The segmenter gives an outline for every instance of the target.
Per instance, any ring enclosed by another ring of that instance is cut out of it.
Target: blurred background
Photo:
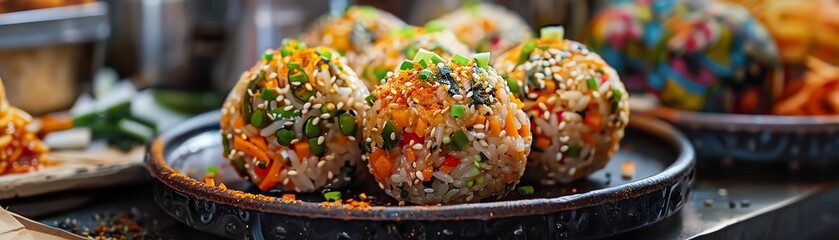
[[[406,1],[288,0],[47,0],[26,1],[0,0],[0,76],[7,85],[10,103],[36,115],[68,109],[80,93],[91,91],[93,78],[97,72],[112,77],[130,80],[138,89],[159,88],[226,93],[241,73],[254,64],[264,49],[278,47],[282,39],[293,37],[300,33],[316,18],[331,11],[340,12],[349,4],[371,5],[392,13],[411,24],[421,25],[430,20],[461,6],[459,0]],[[512,1],[502,0],[496,2],[517,12],[535,29],[545,25],[563,24],[570,38],[577,38],[594,12],[607,1],[562,0]],[[35,94],[15,94],[23,90],[50,93],[50,98]]]

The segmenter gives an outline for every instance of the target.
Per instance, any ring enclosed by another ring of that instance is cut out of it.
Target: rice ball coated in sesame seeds
[[[407,26],[394,33],[380,39],[375,42],[370,50],[365,53],[359,60],[351,63],[355,71],[360,73],[360,77],[371,91],[385,78],[388,72],[399,66],[403,59],[414,57],[418,49],[427,49],[435,53],[444,58],[450,58],[456,54],[467,56],[471,55],[471,51],[463,43],[459,42],[452,32],[448,30],[440,22],[430,22],[424,27],[419,27]]]
[[[464,6],[450,13],[441,16],[438,20],[448,25],[460,40],[473,50],[477,52],[484,52],[489,51],[495,56],[499,56],[500,54],[525,41],[533,36],[531,28],[522,17],[502,6],[490,3],[466,3]]]
[[[376,88],[368,99],[371,106],[365,117],[363,135],[368,141],[363,144],[370,171],[385,192],[396,199],[417,204],[449,204],[479,201],[485,199],[498,199],[514,188],[523,173],[532,140],[529,122],[521,108],[523,104],[510,93],[503,78],[488,65],[489,53],[477,54],[472,59],[457,55],[449,61],[423,49],[419,51],[413,61],[406,61],[388,77],[384,83]]]
[[[221,127],[224,150],[223,154],[240,175],[248,178],[263,191],[275,189],[302,192],[309,192],[324,188],[336,188],[346,184],[348,179],[356,175],[361,155],[356,139],[361,139],[360,131],[361,115],[368,108],[363,99],[369,92],[336,51],[324,47],[310,48],[294,40],[285,41],[280,49],[266,51],[255,66],[243,74],[223,104]]]
[[[305,43],[311,46],[325,46],[336,50],[348,59],[349,63],[355,62],[357,57],[368,51],[375,41],[406,25],[403,21],[390,13],[370,6],[352,6],[341,14],[335,14],[325,15],[317,19],[308,30],[301,35],[301,40]]]
[[[528,163],[528,171],[525,178],[548,184],[558,182],[565,183],[582,178],[604,167],[613,155],[617,153],[629,116],[628,100],[629,96],[615,71],[598,55],[579,42],[564,39],[562,27],[550,27],[542,30],[542,37],[522,44],[501,56],[494,65],[501,75],[505,77],[512,92],[523,99],[525,111],[533,126],[532,130],[535,137]]]

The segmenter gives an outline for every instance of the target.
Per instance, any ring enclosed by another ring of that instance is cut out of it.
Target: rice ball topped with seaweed
[[[617,151],[629,119],[628,95],[615,70],[611,67],[598,55],[581,43],[563,38],[564,30],[560,27],[548,27],[542,29],[541,38],[524,43],[501,56],[495,66],[506,79],[512,92],[523,99],[525,110],[533,126],[533,133],[536,139],[529,157],[527,179],[539,180],[542,184],[551,185],[558,182],[565,183],[584,177],[597,170],[603,168]]]
[[[439,18],[438,21],[448,24],[460,41],[461,41],[476,52],[489,52],[497,57],[502,53],[525,41],[533,36],[531,28],[522,17],[511,11],[499,5],[488,3],[474,3],[470,1],[460,8]]]
[[[354,62],[357,57],[368,51],[374,42],[396,30],[406,26],[404,22],[395,16],[389,13],[370,6],[351,6],[341,15],[330,14],[320,17],[301,37],[302,41],[311,46],[322,46],[329,47],[336,50],[348,59],[350,63]]]
[[[299,42],[293,40],[285,42],[280,49],[266,51],[257,65],[243,74],[227,98],[222,108],[221,129],[225,156],[241,175],[248,178],[262,190],[292,190],[298,192],[310,192],[318,189],[340,187],[356,174],[356,166],[361,156],[357,141],[361,138],[359,127],[361,114],[368,108],[363,99],[370,94],[355,74],[343,61],[338,53],[325,47],[309,48]]]
[[[473,60],[456,54],[451,60],[444,59],[429,51],[420,49],[413,61],[405,60],[398,68],[388,74],[383,84],[378,86],[368,98],[371,107],[367,112],[363,130],[365,154],[370,171],[385,192],[396,199],[417,204],[446,204],[474,202],[487,198],[499,199],[515,187],[523,173],[532,140],[529,121],[521,108],[523,104],[509,91],[503,78],[488,65],[489,53],[476,54]]]
[[[356,71],[361,73],[360,77],[367,85],[368,89],[372,90],[376,86],[380,84],[382,79],[386,77],[387,72],[399,66],[403,60],[414,56],[419,49],[427,49],[439,55],[444,58],[450,58],[456,54],[467,56],[471,54],[469,48],[459,41],[453,33],[445,28],[444,24],[436,21],[431,21],[423,27],[406,26],[395,33],[376,41],[372,48],[362,58],[362,60],[351,63]]]

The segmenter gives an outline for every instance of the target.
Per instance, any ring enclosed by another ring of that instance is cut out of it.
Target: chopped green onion
[[[307,137],[311,139],[312,138],[317,138],[321,135],[322,131],[321,132],[320,124],[314,124],[314,120],[319,117],[310,117],[306,122],[303,129],[306,136]]]
[[[365,101],[367,102],[369,106],[373,106],[376,99],[376,95],[375,95],[371,93],[371,94],[366,97],[365,96]]]
[[[268,125],[270,122],[266,114],[263,110],[257,109],[255,109],[252,114],[250,124],[258,128],[262,128]]]
[[[416,31],[415,27],[411,26],[407,26],[400,29],[400,34],[404,37],[409,38],[413,37],[416,33]]]
[[[261,161],[261,160],[256,162],[256,166],[261,169],[266,169],[267,167],[267,162],[265,161]]]
[[[318,142],[318,138],[309,138],[308,140],[309,148],[313,155],[320,157],[325,155],[326,151],[326,146],[323,144],[319,144]]]
[[[402,139],[401,138],[400,134],[396,132],[392,122],[391,120],[390,120],[386,122],[386,123],[381,135],[383,140],[383,144],[382,148],[385,150],[389,150],[396,147],[398,142]]]
[[[377,81],[381,80],[387,77],[388,70],[384,69],[380,69],[378,68],[373,70],[373,74],[374,74]]]
[[[470,166],[467,174],[465,175],[469,177],[470,177],[479,175],[481,171],[479,168],[473,165],[474,166]]]
[[[218,173],[218,169],[219,170],[217,166],[215,165],[212,165],[208,166],[205,172],[208,174],[214,174]]]
[[[480,162],[483,162],[481,163],[488,161],[489,159],[483,152],[479,152]]]
[[[564,37],[564,28],[561,26],[549,26],[541,28],[540,33],[541,38],[543,39],[562,40]]]
[[[485,179],[484,176],[485,175],[480,175],[482,176],[477,177],[475,180],[478,185],[479,185],[483,184]]]
[[[269,49],[262,54],[262,59],[265,61],[270,61],[273,57],[273,51]]]
[[[413,69],[414,65],[414,63],[412,61],[408,60],[404,60],[399,67],[399,70],[406,70]]]
[[[514,94],[518,93],[519,89],[520,88],[517,80],[511,77],[505,75],[504,78],[507,82],[509,90]]]
[[[450,141],[449,146],[450,147],[455,150],[461,150],[465,148],[469,143],[469,141],[464,131],[460,130],[451,135],[450,137]]]
[[[529,185],[525,185],[527,186],[520,186],[517,188],[517,192],[521,195],[530,195],[534,193],[534,187]]]
[[[290,64],[289,63],[288,79],[292,82],[297,82],[301,84],[298,86],[302,86],[304,84],[309,82],[309,79],[305,71],[304,71],[297,65],[299,67],[291,67],[294,65]]]
[[[437,64],[443,62],[444,62],[446,61],[442,59],[439,55],[435,54],[431,57],[432,63]]]
[[[293,140],[296,139],[296,135],[292,130],[288,129],[280,129],[275,132],[275,133],[278,143],[283,146],[287,146],[290,145]]]
[[[275,90],[271,89],[265,89],[261,91],[261,95],[260,95],[262,99],[268,101],[275,100],[277,96],[277,92]]]
[[[473,57],[476,61],[478,66],[485,69],[489,66],[488,65],[490,58],[490,53],[488,52],[484,52],[482,53],[478,53],[474,55],[473,56]]]
[[[587,83],[589,90],[597,90],[598,86],[598,85],[594,77],[590,77],[587,81]]]
[[[414,56],[413,61],[416,62],[420,61],[421,60],[425,60],[429,62],[431,62],[434,55],[436,55],[435,53],[422,48],[420,48],[416,53]]]
[[[455,54],[452,60],[455,63],[460,65],[464,65],[464,66],[468,64],[470,60],[465,57],[458,54]]]
[[[461,118],[464,116],[465,112],[465,107],[462,105],[452,105],[450,112],[450,116],[451,116],[455,118]]]
[[[316,50],[316,51],[323,59],[328,61],[329,60],[332,58],[332,52],[330,49],[323,47],[318,47]]]
[[[428,66],[426,60],[422,59],[418,61],[418,64],[423,68],[427,68]]]
[[[288,69],[300,69],[301,67],[302,66],[298,63],[288,63],[287,66]]]
[[[617,88],[613,88],[612,91],[612,101],[615,102],[619,102],[622,98],[623,93],[618,89]]]
[[[446,26],[441,21],[437,20],[434,20],[427,22],[424,26],[426,33],[429,33],[440,32],[446,29]]]
[[[474,180],[471,180],[467,182],[466,186],[467,188],[471,188],[474,184]]]
[[[568,157],[576,158],[580,156],[581,150],[581,148],[576,146],[569,146],[569,147],[565,154]]]
[[[349,136],[351,135],[355,135],[357,128],[356,122],[355,121],[355,117],[348,113],[342,113],[339,117],[339,128],[342,133]]]
[[[533,50],[535,50],[536,46],[536,42],[532,40],[530,40],[523,45],[517,64],[517,66],[522,64],[526,62],[529,58]]]
[[[297,117],[301,115],[301,111],[295,108],[291,108],[290,110],[285,110],[285,107],[279,107],[271,111],[271,114],[274,114],[275,118],[290,118]]]
[[[324,198],[328,201],[337,201],[341,199],[341,192],[337,191],[330,191],[328,192],[324,192],[323,194]]]
[[[297,100],[302,103],[304,103],[308,101],[311,97],[315,95],[315,91],[309,91],[306,87],[302,86],[297,87],[293,89],[293,94],[296,100]]]
[[[420,71],[419,76],[418,76],[420,80],[426,81],[430,80],[434,78],[433,72],[427,69],[422,69],[424,70]]]
[[[227,134],[222,132],[221,134],[224,153],[223,151],[224,156],[226,156],[230,153],[231,149],[230,143],[228,137],[227,139]]]
[[[243,157],[237,156],[231,160],[231,164],[232,166],[240,177],[243,177],[247,176],[247,172],[244,166],[245,164]]]

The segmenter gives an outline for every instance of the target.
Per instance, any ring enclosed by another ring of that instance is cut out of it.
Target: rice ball
[[[473,60],[456,54],[451,60],[446,60],[426,50],[420,50],[413,61],[406,61],[387,76],[383,84],[378,86],[368,99],[372,106],[367,112],[363,129],[365,154],[370,171],[385,192],[396,199],[417,204],[447,204],[479,201],[486,198],[498,199],[514,188],[523,173],[531,142],[530,124],[521,108],[521,102],[509,92],[505,82],[488,63],[489,53],[477,54]]]
[[[628,95],[616,72],[598,55],[579,42],[563,39],[563,31],[561,27],[549,27],[543,29],[541,38],[533,40],[518,46],[500,57],[494,67],[505,77],[512,92],[523,99],[525,111],[533,126],[533,133],[536,139],[529,157],[527,179],[537,180],[546,185],[552,185],[558,182],[565,183],[584,177],[597,170],[603,168],[617,151],[629,118]]]
[[[448,24],[455,33],[458,39],[476,52],[489,52],[496,56],[523,42],[532,37],[533,33],[530,27],[522,17],[511,11],[499,5],[488,3],[478,3],[474,4],[468,4],[450,13],[444,15],[437,20],[439,21]]]
[[[323,16],[316,20],[312,26],[301,36],[301,40],[305,43],[311,46],[322,46],[329,47],[336,50],[348,59],[349,63],[355,62],[357,57],[368,51],[375,41],[406,25],[403,21],[390,13],[370,6],[351,6],[341,15],[332,14]]]
[[[391,34],[376,41],[370,50],[364,54],[361,60],[351,63],[356,71],[361,73],[360,77],[371,91],[386,77],[387,72],[399,66],[403,59],[413,57],[419,49],[427,49],[439,55],[444,58],[450,58],[456,54],[460,54],[464,56],[470,55],[470,50],[463,43],[459,42],[452,32],[448,30],[440,22],[432,21],[424,27],[405,26],[396,33]]]
[[[280,49],[266,51],[257,65],[243,74],[227,98],[222,108],[221,129],[224,146],[224,155],[241,175],[248,178],[264,192],[273,189],[309,192],[322,188],[342,187],[354,174],[361,155],[357,141],[360,137],[360,115],[368,108],[363,99],[370,94],[355,74],[343,61],[338,53],[325,47],[309,48],[299,42],[292,40],[284,43]]]

